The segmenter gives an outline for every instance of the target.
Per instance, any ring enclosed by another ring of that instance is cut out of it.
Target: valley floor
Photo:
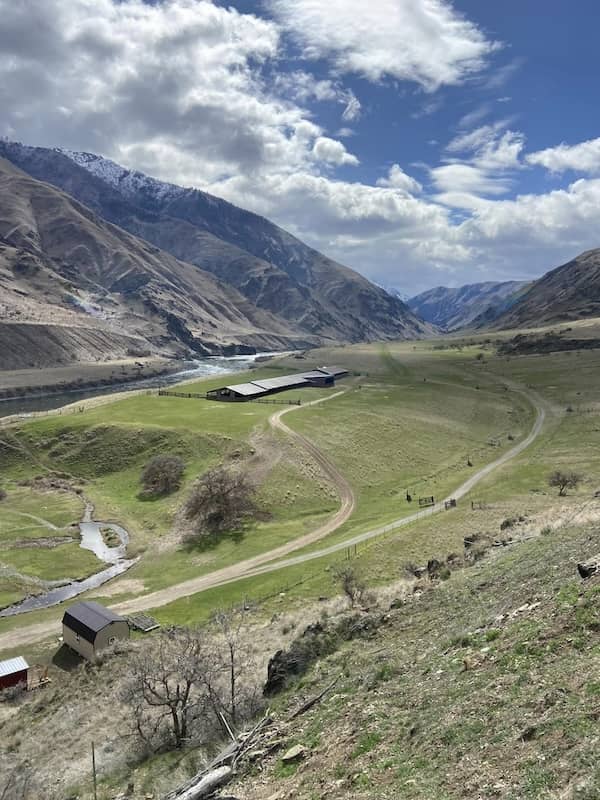
[[[399,605],[370,644],[347,643],[320,663],[275,704],[294,703],[342,673],[339,691],[286,739],[301,742],[311,754],[295,769],[283,768],[278,755],[269,764],[266,773],[233,793],[245,800],[282,792],[281,797],[592,798],[593,794],[575,794],[575,780],[562,768],[563,746],[573,736],[578,760],[573,774],[593,786],[598,779],[591,765],[586,775],[589,730],[583,722],[560,740],[552,738],[557,762],[545,766],[538,760],[543,746],[551,740],[536,735],[511,745],[530,724],[543,726],[552,714],[539,711],[540,724],[532,721],[543,692],[560,691],[569,660],[598,669],[597,593],[579,584],[575,562],[600,552],[600,351],[581,351],[500,357],[490,336],[450,337],[432,342],[362,345],[310,354],[315,363],[341,363],[353,373],[334,390],[304,390],[301,407],[283,418],[292,432],[268,425],[274,407],[252,403],[232,405],[154,396],[128,397],[88,408],[83,413],[46,418],[0,431],[2,487],[8,493],[0,508],[1,598],[17,598],[33,581],[68,576],[85,567],[74,544],[47,547],[48,529],[35,516],[65,530],[76,511],[69,490],[52,490],[33,481],[36,475],[64,475],[92,498],[102,519],[120,521],[132,533],[131,552],[141,561],[125,575],[89,596],[124,610],[147,608],[162,624],[199,624],[215,609],[242,602],[251,607],[263,669],[269,655],[305,623],[341,611],[335,569],[350,562],[377,595],[369,604],[383,613],[398,594]],[[190,545],[180,509],[196,477],[219,463],[245,470],[256,478],[263,515],[241,537],[225,537],[207,548]],[[54,664],[56,609],[0,621],[2,657],[23,653],[34,663],[51,664],[51,675],[59,688],[56,699],[75,677]],[[150,503],[139,496],[139,471],[154,452],[175,452],[185,460],[187,475],[179,493]],[[552,469],[576,470],[586,478],[577,490],[562,498],[546,484]],[[457,507],[430,517],[426,512],[410,523],[420,496],[457,497]],[[77,765],[88,757],[74,740],[64,786],[78,784]],[[267,376],[313,365],[288,357],[255,373]],[[414,580],[413,571],[433,559],[449,568],[438,578]],[[588,713],[576,686],[559,719]],[[161,760],[147,767],[145,789],[154,782],[162,787]],[[481,541],[481,559],[473,566],[465,546],[465,537]],[[105,752],[106,798],[111,798],[110,765],[118,771],[123,765]],[[221,586],[210,576],[240,577],[239,564],[253,564],[243,579]],[[32,757],[26,742],[12,747],[10,758]],[[499,717],[490,705],[499,691],[508,698]],[[35,717],[39,736],[48,734],[51,718]],[[518,764],[507,757],[510,747],[528,750]],[[291,624],[284,621],[292,608],[304,607],[304,614]],[[273,555],[281,557],[301,541],[303,547],[279,565]],[[334,753],[326,731],[341,729]],[[187,583],[189,592],[168,598],[170,590]],[[401,523],[366,539],[365,532]],[[565,633],[545,628],[555,618]],[[110,720],[103,720],[105,735],[112,740]],[[298,391],[278,396],[283,401],[297,398]],[[92,720],[79,720],[90,736]],[[219,380],[197,384],[204,392]],[[22,542],[40,540],[38,551]],[[476,740],[491,749],[475,752]],[[592,689],[581,689],[594,706]]]

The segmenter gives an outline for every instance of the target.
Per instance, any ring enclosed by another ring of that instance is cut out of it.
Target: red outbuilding
[[[29,666],[23,657],[18,657],[10,659],[0,662],[0,691],[20,684],[24,684],[25,688],[27,687]]]

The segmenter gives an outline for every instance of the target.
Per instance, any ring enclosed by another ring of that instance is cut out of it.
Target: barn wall
[[[130,634],[128,623],[124,620],[116,621],[110,623],[97,634],[95,642],[95,652],[98,653],[112,645],[115,639],[121,640],[128,639]]]
[[[67,626],[63,624],[63,640],[66,645],[86,659],[90,661],[95,661],[94,645],[73,631]]]
[[[0,676],[0,691],[21,684],[27,685],[28,679],[28,670],[23,670],[7,675]]]

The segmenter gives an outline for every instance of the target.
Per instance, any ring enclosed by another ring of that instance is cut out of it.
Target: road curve
[[[546,416],[545,408],[537,395],[515,384],[509,384],[513,390],[526,397],[536,410],[536,419],[528,436],[493,462],[478,470],[448,497],[433,506],[380,527],[367,531],[326,547],[289,558],[282,558],[293,552],[317,541],[333,531],[348,519],[354,507],[355,501],[353,492],[347,481],[309,439],[289,428],[280,420],[283,415],[297,409],[323,402],[339,396],[345,391],[335,393],[300,407],[290,407],[277,412],[269,419],[271,424],[294,438],[312,454],[340,491],[341,506],[336,514],[316,530],[270,551],[205,575],[111,606],[116,613],[131,614],[163,606],[178,599],[243,579],[297,565],[335,553],[384,534],[407,526],[418,520],[437,514],[445,508],[444,504],[449,498],[460,499],[491,473],[517,456],[532,444],[541,432]],[[17,648],[56,633],[61,629],[55,620],[10,631],[0,635],[0,650]]]

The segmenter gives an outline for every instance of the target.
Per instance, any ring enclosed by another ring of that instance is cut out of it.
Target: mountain
[[[527,281],[510,281],[508,282],[486,282],[467,285],[457,288],[437,287],[422,293],[408,300],[408,305],[419,317],[447,331],[455,330],[479,324],[478,318],[482,315],[494,318],[495,314],[504,311],[511,303],[513,297],[527,286]]]
[[[156,352],[179,355],[237,352],[249,347],[271,349],[306,345],[308,340],[279,318],[257,307],[232,287],[220,282],[210,273],[183,262],[97,216],[93,211],[49,184],[36,180],[0,157],[0,368],[51,366],[79,360],[98,360]]]
[[[404,303],[352,270],[326,257],[264,218],[201,191],[162,182],[123,167],[93,154],[32,147],[0,140],[0,154],[33,177],[63,190],[104,219],[200,270],[201,276],[209,272],[243,296],[248,303],[277,320],[274,331],[311,343],[417,337],[431,332],[431,328],[416,317]]]
[[[583,253],[567,263],[549,272],[533,283],[527,292],[507,311],[494,321],[494,327],[508,328],[531,327],[542,324],[600,316],[600,249],[594,249]]]

